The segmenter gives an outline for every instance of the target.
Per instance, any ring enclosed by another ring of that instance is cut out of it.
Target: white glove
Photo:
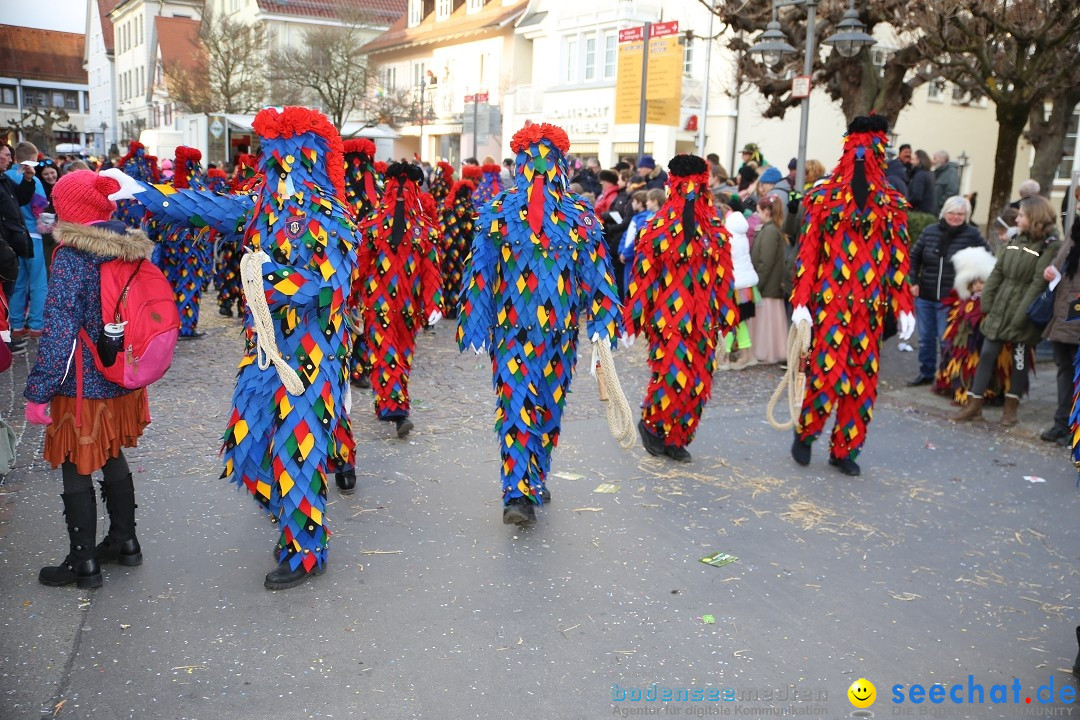
[[[916,327],[916,321],[914,315],[908,312],[900,312],[899,319],[898,340],[908,340],[912,335]]]
[[[634,343],[636,337],[632,334],[624,334],[620,336],[620,342],[623,348],[630,348]]]
[[[120,184],[120,189],[108,196],[108,200],[115,201],[125,199],[135,199],[135,195],[145,191],[146,189],[141,183],[117,168],[110,168],[100,172],[100,175],[114,179]]]
[[[470,344],[470,348],[476,355],[480,355],[485,354],[485,347],[486,346],[482,345],[478,347],[474,344]]]
[[[442,313],[435,309],[428,318],[427,323],[430,326],[434,326],[443,317]]]
[[[796,325],[801,322],[804,322],[812,326],[812,319],[808,309],[805,305],[801,305],[795,307],[792,313],[791,320],[792,324]]]
[[[595,343],[600,342],[601,338],[600,333],[598,332],[594,332],[590,339],[592,341],[591,342]]]

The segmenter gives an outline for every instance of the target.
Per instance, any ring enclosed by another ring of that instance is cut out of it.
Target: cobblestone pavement
[[[0,378],[0,407],[20,436],[18,464],[0,488],[0,718],[132,719],[605,717],[633,710],[696,716],[773,708],[818,717],[846,717],[853,711],[845,691],[860,676],[877,684],[876,717],[892,715],[891,686],[936,683],[1022,683],[1026,698],[1040,685],[1066,686],[1076,647],[1078,544],[1076,475],[1063,451],[1032,439],[1052,413],[1053,365],[1040,365],[1032,401],[1021,406],[1021,428],[954,427],[943,421],[949,405],[924,390],[902,387],[915,370],[915,353],[884,352],[883,387],[858,479],[845,478],[826,467],[821,443],[809,468],[796,467],[788,456],[789,437],[764,423],[764,405],[781,372],[772,366],[719,375],[688,467],[649,457],[639,446],[623,452],[610,437],[594,379],[580,372],[568,401],[562,441],[553,458],[552,502],[534,528],[502,526],[488,359],[457,353],[446,321],[419,339],[412,385],[416,431],[404,442],[373,418],[367,394],[354,393],[353,415],[359,443],[358,491],[344,498],[332,487],[328,515],[333,535],[328,573],[294,590],[270,594],[261,587],[277,532],[253,501],[222,479],[218,452],[240,351],[238,321],[207,315],[205,339],[183,343],[171,373],[150,391],[154,422],[129,460],[135,472],[143,566],[105,569],[105,587],[94,591],[40,587],[35,573],[66,552],[57,473],[40,461],[41,429],[23,427],[21,393],[31,354]],[[671,688],[732,688],[740,702],[618,702],[619,691],[653,685]],[[647,375],[643,342],[615,357],[630,404],[637,407]],[[949,717],[1017,717],[1016,706],[934,705]],[[698,560],[719,550],[739,557],[733,564],[712,568]],[[605,481],[619,488],[611,494],[593,492]]]

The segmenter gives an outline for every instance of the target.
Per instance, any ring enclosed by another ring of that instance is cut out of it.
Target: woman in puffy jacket
[[[731,235],[731,247],[734,278],[735,300],[739,307],[739,324],[734,331],[727,334],[724,339],[727,356],[721,359],[717,364],[717,370],[739,370],[758,363],[751,351],[752,343],[747,321],[754,317],[758,278],[751,257],[749,240],[747,236],[748,226],[747,220],[741,213],[731,212],[725,216],[725,226]]]
[[[1040,196],[1021,199],[1016,228],[1020,231],[998,253],[997,262],[983,291],[981,303],[984,316],[980,326],[985,338],[967,404],[952,420],[956,422],[965,422],[982,419],[983,394],[988,387],[997,359],[1006,343],[1012,345],[1009,389],[1000,423],[1005,428],[1016,424],[1019,399],[1028,389],[1029,349],[1039,342],[1043,331],[1027,318],[1027,309],[1049,284],[1043,275],[1062,245],[1056,234],[1056,214],[1048,200]]]
[[[912,294],[915,298],[915,312],[919,330],[919,359],[920,367],[918,376],[909,382],[909,386],[928,385],[932,383],[939,367],[939,344],[944,334],[947,320],[947,307],[942,303],[952,290],[955,273],[952,257],[957,251],[972,247],[990,248],[978,229],[968,223],[971,212],[970,203],[963,196],[955,196],[946,200],[942,208],[939,222],[927,226],[920,235],[912,251],[909,277],[913,281]]]

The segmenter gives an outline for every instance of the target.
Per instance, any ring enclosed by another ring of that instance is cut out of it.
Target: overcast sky
[[[84,34],[87,5],[87,0],[0,0],[0,24],[23,26]]]

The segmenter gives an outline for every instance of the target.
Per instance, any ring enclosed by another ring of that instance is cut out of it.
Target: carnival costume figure
[[[376,170],[376,147],[370,139],[362,138],[344,141],[345,154],[346,196],[355,213],[359,225],[374,213],[380,202],[385,189],[385,182],[382,172]],[[353,385],[366,389],[371,387],[370,378],[371,367],[367,363],[366,339],[359,311],[358,298],[353,297],[350,304],[351,322],[354,331],[350,376]],[[344,482],[349,485],[349,478],[338,477],[340,487]]]
[[[458,300],[461,293],[464,262],[473,238],[476,214],[472,200],[472,195],[475,189],[474,184],[466,179],[454,183],[446,197],[440,213],[439,228],[442,245],[442,270],[443,294],[447,317],[457,318]]]
[[[445,161],[439,161],[432,173],[429,183],[429,187],[431,194],[438,205],[441,205],[445,200],[454,184],[454,169],[452,165]]]
[[[489,163],[480,166],[481,177],[476,189],[474,199],[474,203],[476,207],[481,207],[491,202],[497,194],[503,190],[501,176],[502,166],[494,163]]]
[[[458,347],[488,352],[491,359],[496,400],[495,428],[500,445],[504,524],[520,524],[535,521],[535,507],[551,498],[545,486],[553,448],[558,444],[563,409],[576,363],[580,316],[587,318],[587,334],[595,342],[615,343],[619,321],[619,303],[602,229],[589,202],[569,191],[565,156],[570,145],[563,129],[546,123],[527,125],[514,136],[510,146],[517,156],[515,183],[480,210],[476,233],[464,273],[466,280],[459,307]]]
[[[117,167],[127,175],[143,182],[152,183],[159,182],[160,178],[156,157],[147,153],[143,144],[133,140],[129,145],[128,153],[118,161]],[[145,210],[137,200],[123,199],[116,202],[117,208],[114,218],[124,223],[128,227],[134,229],[140,229],[145,215]]]

